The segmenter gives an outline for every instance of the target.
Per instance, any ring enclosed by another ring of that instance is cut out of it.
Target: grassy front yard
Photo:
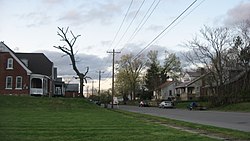
[[[151,141],[153,140],[158,141],[168,140],[177,141],[192,140],[205,141],[216,140],[207,137],[203,137],[196,134],[193,134],[157,124],[143,121],[136,117],[98,107],[82,99],[49,98],[21,96],[0,96],[0,140],[7,141],[35,141],[33,140],[40,141],[48,140],[59,141],[75,141],[79,140],[94,141],[132,141],[136,140]]]

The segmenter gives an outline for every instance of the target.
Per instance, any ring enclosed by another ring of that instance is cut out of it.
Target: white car
[[[163,101],[159,104],[159,108],[174,108],[173,102],[169,101]]]

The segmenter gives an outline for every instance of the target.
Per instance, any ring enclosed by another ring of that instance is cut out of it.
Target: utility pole
[[[115,50],[114,48],[112,52],[106,52],[108,53],[112,53],[113,55],[112,68],[112,103],[111,107],[113,110],[113,104],[114,90],[114,63],[115,57],[115,53],[122,53],[120,52],[115,52]]]
[[[98,74],[99,72],[99,85],[98,96],[100,96],[100,85],[101,77],[101,73],[105,73],[99,70]]]
[[[94,94],[94,81],[92,81],[92,97]]]
[[[87,86],[87,98],[89,98],[89,86]]]

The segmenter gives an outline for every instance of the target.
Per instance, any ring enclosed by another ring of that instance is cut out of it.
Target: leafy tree
[[[128,75],[126,70],[125,72],[125,69],[118,69],[118,72],[116,76],[116,80],[115,85],[116,85],[115,87],[119,94],[121,94],[125,102],[128,100],[128,97],[131,92],[129,91],[131,91],[130,86],[130,82],[128,78],[127,79]]]
[[[250,61],[250,21],[248,20],[249,21],[244,21],[235,26],[235,28],[233,28],[234,33],[233,36],[234,37],[232,47],[229,52],[230,54],[229,63],[232,64],[235,69],[236,70],[241,70],[244,72],[244,76],[243,77],[240,85],[240,89],[236,92],[235,93],[241,93],[236,95],[234,94],[234,97],[237,97],[237,101],[241,101],[239,100],[241,96],[245,97],[249,97],[249,91],[250,91],[249,87],[250,83],[249,79]],[[235,90],[235,88],[232,89]]]
[[[236,57],[235,62],[245,68],[246,71],[250,66],[250,21],[243,21],[245,22],[241,22],[237,27],[236,25],[236,31],[234,41],[232,47],[233,52]]]
[[[155,90],[156,94],[156,98],[157,98],[157,94],[158,92],[156,91],[159,86],[167,81],[168,78],[172,78],[175,80],[178,78],[181,72],[181,63],[179,59],[174,53],[170,53],[166,55],[166,57],[164,61],[164,65],[162,66],[161,67],[158,58],[158,52],[156,51],[150,51],[147,56],[149,60],[147,64],[148,66],[148,68],[145,76],[145,80],[146,86],[149,90],[149,92],[153,93]]]
[[[100,97],[100,102],[104,104],[105,104],[106,107],[106,104],[110,103],[112,101],[112,97],[110,93],[111,90],[109,90],[101,92]]]
[[[128,86],[126,87],[129,88],[131,97],[131,99],[135,100],[136,94],[136,93],[140,79],[140,75],[144,65],[144,61],[142,57],[138,57],[134,58],[135,57],[131,54],[126,54],[128,55],[123,55],[119,61],[118,62],[118,72],[117,77],[118,75],[116,82],[118,85],[125,84],[124,86]]]
[[[161,82],[160,81],[160,76],[161,68],[158,58],[158,51],[150,51],[147,55],[148,59],[149,59],[147,63],[148,67],[149,66],[146,72],[145,79],[145,85],[151,95],[152,95],[155,90],[156,92],[157,87],[159,86]]]

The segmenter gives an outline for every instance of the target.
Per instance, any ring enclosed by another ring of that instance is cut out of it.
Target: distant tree
[[[249,93],[250,89],[249,87],[250,83],[249,79],[250,61],[250,21],[248,20],[249,21],[244,21],[237,24],[233,29],[233,40],[232,47],[229,51],[230,55],[228,59],[229,63],[233,67],[237,70],[238,69],[240,69],[244,71],[244,77],[243,77],[240,85],[240,89],[236,92],[233,93],[239,93],[235,96],[234,94],[234,97],[237,97],[237,100],[240,101],[240,96],[246,97],[250,97]],[[235,90],[235,88],[233,88],[232,91]],[[244,99],[246,98],[241,98]]]
[[[206,27],[200,31],[201,34],[200,38],[197,37],[186,45],[191,48],[191,52],[185,56],[195,64],[203,65],[209,74],[206,78],[206,83],[211,86],[206,88],[209,92],[209,98],[210,102],[214,105],[221,105],[233,103],[243,100],[245,95],[249,93],[249,77],[246,75],[249,73],[239,73],[244,70],[242,66],[246,66],[249,65],[249,53],[248,48],[249,44],[249,40],[244,40],[250,37],[242,36],[243,35],[247,35],[243,32],[237,33],[235,29],[223,27],[217,28],[212,28],[204,26]]]
[[[100,101],[103,105],[104,103],[106,108],[107,105],[108,104],[112,101],[112,97],[110,93],[111,89],[104,91],[101,92],[100,97]]]
[[[115,86],[116,90],[118,93],[119,95],[120,93],[126,103],[127,99],[128,101],[128,97],[131,92],[131,88],[130,81],[128,78],[128,73],[125,69],[121,69],[121,68],[116,71],[118,71],[116,75]]]
[[[186,59],[190,62],[198,67],[201,65],[207,69],[210,72],[211,76],[211,85],[215,83],[217,88],[218,88],[218,86],[222,85],[228,80],[227,77],[228,77],[225,69],[227,68],[227,62],[226,58],[228,58],[228,51],[230,47],[230,33],[228,28],[221,27],[219,28],[212,28],[205,26],[204,28],[200,30],[200,36],[197,36],[192,40],[187,43],[186,46],[190,48],[191,50],[185,54]],[[218,89],[215,92],[216,94]]]
[[[235,59],[236,63],[240,65],[245,68],[245,70],[249,69],[250,65],[250,21],[248,20],[242,22],[236,26],[236,33],[234,35],[234,41],[232,47],[233,53],[235,53],[234,56],[236,56]]]
[[[167,53],[165,58],[163,68],[161,72],[161,75],[163,83],[165,82],[167,78],[171,78],[175,80],[178,79],[181,74],[182,71],[180,59],[177,57],[176,56],[174,53],[170,53],[166,52]]]
[[[69,27],[67,27],[65,31],[64,28],[62,28],[58,27],[58,30],[57,35],[61,37],[61,41],[66,42],[67,45],[59,46],[53,46],[56,48],[62,51],[67,56],[69,56],[72,64],[73,69],[76,73],[80,80],[80,93],[83,98],[83,90],[84,82],[87,83],[87,78],[91,78],[87,76],[88,70],[89,72],[89,67],[87,67],[87,69],[85,73],[80,72],[78,68],[76,62],[77,64],[75,57],[76,52],[74,52],[74,46],[77,39],[80,35],[75,36],[72,31],[70,31],[72,38],[73,39],[69,39],[67,36],[69,31]]]
[[[129,86],[131,99],[135,100],[137,90],[140,79],[140,75],[142,70],[144,66],[144,59],[141,57],[133,58],[135,57],[131,54],[126,54],[128,55],[123,55],[119,61],[117,61],[118,63],[118,72],[117,76],[120,76],[115,79],[117,80],[116,83],[121,83],[121,80],[125,85],[123,86]]]
[[[151,95],[153,95],[153,92],[157,89],[161,82],[160,83],[161,68],[158,58],[158,51],[150,51],[147,55],[148,60],[147,65],[148,67],[146,71],[145,80],[145,85]]]

